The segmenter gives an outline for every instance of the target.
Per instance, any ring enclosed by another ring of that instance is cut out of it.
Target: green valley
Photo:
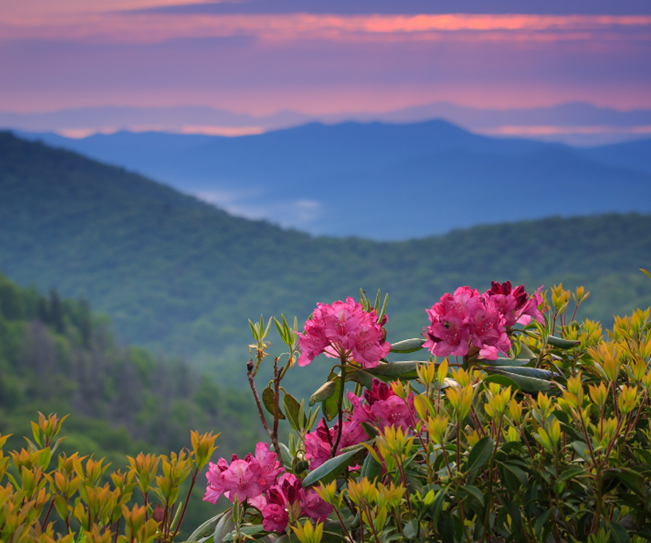
[[[299,323],[308,317],[317,301],[329,302],[358,294],[361,286],[372,296],[379,288],[389,293],[388,341],[417,336],[426,322],[425,311],[444,293],[466,283],[483,291],[492,279],[524,283],[530,292],[541,284],[549,286],[562,281],[566,287],[582,284],[592,293],[581,316],[610,322],[613,313],[623,314],[635,308],[651,306],[651,287],[638,268],[651,266],[651,216],[634,214],[545,219],[456,230],[442,236],[398,242],[375,242],[354,238],[315,237],[264,222],[232,217],[222,211],[135,174],[4,133],[0,135],[0,267],[13,281],[47,290],[55,286],[64,296],[88,298],[96,309],[110,316],[120,342],[144,346],[156,352],[180,357],[224,383],[244,385],[250,335],[247,319],[266,315],[298,316]],[[353,214],[369,203],[348,200],[342,192],[339,214]],[[297,370],[291,377],[301,392],[308,395],[323,377],[306,382]],[[430,198],[432,215],[447,205],[433,193],[414,194],[414,199]],[[538,200],[518,201],[519,206],[537,208]],[[537,199],[563,198],[563,194],[540,193]],[[274,335],[272,348],[281,342]]]

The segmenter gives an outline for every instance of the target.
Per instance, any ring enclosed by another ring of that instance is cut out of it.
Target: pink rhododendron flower
[[[331,441],[333,445],[337,439],[338,423],[328,430],[326,428],[323,420],[321,420],[316,430],[307,434],[305,438],[305,459],[310,462],[310,469],[315,469],[331,458]],[[339,454],[342,449],[362,442],[369,438],[359,422],[351,420],[344,420],[341,438],[336,453]],[[328,437],[329,432],[330,440]]]
[[[222,458],[217,465],[209,463],[209,470],[207,474],[208,486],[204,499],[213,503],[223,494],[233,502],[236,495],[240,501],[260,495],[265,487],[260,482],[262,471],[260,465],[256,462],[238,459],[237,455],[233,455],[230,467]]]
[[[422,331],[427,340],[423,346],[436,356],[467,356],[472,345],[481,358],[494,361],[501,354],[505,355],[512,345],[506,332],[516,324],[527,324],[533,319],[543,323],[543,317],[538,308],[542,302],[541,288],[530,298],[523,285],[514,289],[509,281],[502,284],[493,281],[491,288],[482,295],[476,290],[469,287],[460,287],[452,294],[446,293],[431,309],[426,310],[431,324]]]
[[[270,503],[264,507],[262,511],[263,519],[263,526],[266,531],[282,533],[286,528],[289,521],[289,517],[285,507],[274,503]]]
[[[385,339],[386,334],[383,327],[389,318],[385,315],[380,323],[377,322],[377,316],[374,309],[368,312],[364,311],[363,306],[349,297],[346,302],[336,301],[331,305],[319,303],[312,316],[305,324],[304,332],[298,334],[301,355],[298,361],[299,366],[308,366],[317,355],[324,353],[331,358],[339,358],[343,357],[360,364],[365,368],[371,368],[377,366],[381,358],[387,355],[390,350],[390,345]]]
[[[256,446],[255,453],[255,459],[261,467],[261,476],[260,483],[265,489],[275,483],[279,475],[282,473],[283,469],[277,459],[276,453],[269,450],[269,444],[260,441]]]
[[[513,327],[516,323],[525,325],[531,322],[532,318],[540,323],[544,323],[544,317],[538,308],[542,303],[541,287],[530,297],[526,292],[523,284],[513,290],[510,280],[502,284],[492,281],[490,289],[485,292],[484,296],[497,306],[498,310],[503,314],[505,321],[505,326],[509,328]]]
[[[346,395],[353,406],[352,420],[360,425],[364,422],[370,423],[382,431],[387,427],[393,426],[406,432],[413,425],[408,406],[401,400],[386,383],[374,378],[372,384],[372,389],[364,392],[366,403],[362,404],[361,399],[350,392]],[[410,394],[408,400],[413,409],[413,395]]]
[[[241,501],[251,499],[251,504],[258,508],[263,507],[265,502],[261,496],[264,491],[274,484],[278,476],[282,471],[275,453],[269,451],[268,445],[264,443],[258,443],[256,447],[255,456],[248,453],[244,459],[240,459],[233,454],[230,465],[222,457],[217,464],[209,463],[209,469],[206,475],[208,482],[206,491],[203,500],[215,503],[223,493],[232,502],[236,497]]]
[[[307,516],[316,521],[325,521],[332,510],[330,506],[320,498],[315,490],[311,489],[306,492],[302,487],[301,480],[291,473],[286,473],[279,478],[278,483],[268,490],[268,504],[262,509],[263,527],[268,531],[283,532],[290,521],[294,521],[303,516]]]
[[[332,511],[332,507],[322,499],[314,489],[308,489],[305,493],[302,503],[303,510],[303,514],[309,517],[316,522],[325,522]]]

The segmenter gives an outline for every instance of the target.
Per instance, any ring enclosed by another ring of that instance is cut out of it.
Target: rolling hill
[[[545,219],[455,230],[445,235],[401,242],[376,242],[355,238],[316,237],[263,222],[234,217],[205,203],[134,174],[3,132],[0,136],[0,269],[20,285],[34,284],[43,290],[55,286],[65,296],[86,296],[97,310],[110,314],[120,340],[147,346],[158,352],[181,355],[226,383],[243,383],[249,340],[247,320],[263,313],[307,318],[317,301],[327,302],[358,294],[360,286],[372,294],[379,288],[389,292],[389,342],[419,334],[425,322],[424,308],[431,306],[443,293],[465,283],[484,290],[492,279],[524,282],[529,289],[562,281],[567,286],[583,284],[593,292],[582,316],[610,320],[613,314],[651,305],[651,283],[637,268],[651,266],[651,216],[634,214]],[[535,208],[537,200],[519,199],[516,185],[506,193],[498,186],[489,189],[499,197],[495,217],[506,207]],[[377,204],[371,197],[353,201],[343,189],[336,216],[341,219]],[[292,377],[307,394],[315,383],[296,371]],[[448,203],[433,197],[430,203],[432,217],[444,212]],[[543,200],[565,197],[542,187],[537,198]],[[375,222],[395,220],[375,211]],[[630,189],[621,184],[615,187],[623,193]],[[316,382],[323,377],[310,372]],[[544,154],[537,167],[544,167]]]
[[[448,232],[452,228],[465,228],[482,224],[540,218],[552,215],[566,216],[611,212],[651,212],[651,139],[588,149],[517,139],[499,139],[476,135],[444,121],[429,121],[414,124],[346,123],[329,126],[316,123],[259,135],[230,138],[211,136],[124,132],[75,140],[47,134],[28,136],[137,172],[209,201],[239,216],[262,219],[319,235],[356,236],[379,240],[398,240]],[[340,214],[341,200],[359,202],[354,213]]]

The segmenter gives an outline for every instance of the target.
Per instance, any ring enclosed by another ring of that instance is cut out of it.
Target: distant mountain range
[[[425,312],[443,293],[465,284],[484,290],[492,279],[524,283],[529,290],[563,281],[566,287],[583,284],[593,293],[580,316],[611,321],[612,315],[651,305],[651,282],[637,268],[651,268],[651,215],[608,215],[566,219],[554,218],[457,230],[443,236],[400,242],[376,242],[355,238],[318,238],[292,230],[284,230],[265,222],[234,217],[201,201],[139,176],[68,152],[0,133],[0,269],[21,285],[34,284],[43,290],[55,287],[65,296],[85,296],[96,310],[110,314],[121,341],[145,345],[168,356],[180,355],[217,376],[221,382],[243,384],[250,340],[247,318],[283,314],[304,321],[317,303],[358,296],[361,286],[372,296],[380,288],[389,292],[388,341],[417,336],[427,322]],[[632,189],[615,177],[600,179],[616,186],[586,186],[584,194],[541,186],[536,191],[521,192],[513,176],[506,185],[487,186],[474,196],[446,202],[436,191],[407,191],[404,201],[383,202],[382,191],[367,185],[357,200],[349,198],[341,184],[337,211],[340,218],[367,211],[374,224],[399,223],[385,215],[387,209],[416,209],[425,202],[432,222],[450,206],[463,216],[478,212],[483,204],[497,218],[504,209],[520,208],[524,214],[550,201],[590,198],[590,190],[608,190],[611,199]],[[493,156],[506,175],[511,160],[529,163],[533,155],[539,159],[528,172],[546,168],[548,148],[489,155],[493,141],[486,138],[484,152],[465,159],[470,174],[476,157]],[[325,376],[327,365],[316,361],[314,372],[294,371],[292,378],[302,394],[309,394]],[[274,161],[284,164],[273,147],[249,168],[262,170]],[[357,154],[350,146],[361,126],[347,125],[352,132],[349,140],[340,141],[339,153]],[[377,137],[377,148],[408,154],[409,140],[401,147]],[[561,149],[568,165],[595,164]],[[457,170],[466,151],[449,151],[436,162],[455,156]],[[323,126],[301,128],[303,135],[328,133]],[[464,132],[446,125],[446,137],[468,137]],[[311,164],[315,156],[297,154],[294,164]],[[230,162],[247,159],[230,150]],[[636,192],[636,199],[648,202],[647,192]],[[361,170],[371,156],[356,158]],[[274,335],[271,344],[277,353],[280,341]],[[335,166],[322,157],[327,172]],[[409,167],[420,168],[419,160],[410,160]],[[287,131],[275,137],[295,137]]]
[[[580,102],[533,108],[485,109],[462,106],[446,102],[438,102],[384,112],[346,112],[338,114],[309,114],[293,111],[282,111],[267,115],[253,115],[209,107],[185,106],[161,107],[92,107],[30,113],[0,112],[0,127],[31,132],[52,132],[72,137],[81,137],[96,133],[113,133],[119,131],[164,131],[174,133],[198,133],[229,136],[253,134],[316,122],[335,124],[351,121],[364,122],[414,123],[435,119],[444,119],[474,133],[489,135],[526,137],[544,141],[552,141],[584,145],[595,145],[639,139],[651,134],[651,109],[621,111]]]
[[[651,139],[590,148],[582,148],[522,139],[506,139],[476,135],[442,120],[410,124],[362,123],[349,122],[336,125],[312,124],[260,134],[233,138],[215,136],[170,134],[157,132],[100,134],[77,140],[53,134],[22,134],[27,137],[135,171],[211,202],[233,214],[258,219],[320,235],[356,236],[380,240],[396,240],[431,235],[482,224],[540,218],[553,215],[568,216],[612,212],[651,212]]]

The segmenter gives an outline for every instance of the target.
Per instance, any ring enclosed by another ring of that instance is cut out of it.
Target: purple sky
[[[346,112],[378,112],[441,101],[483,108],[535,107],[578,101],[620,109],[651,108],[651,1],[570,0],[538,2],[519,0],[436,1],[336,0],[252,0],[248,2],[203,3],[162,0],[25,0],[0,3],[0,111],[29,113],[81,107],[116,106],[208,106],[261,116],[288,109],[311,114],[330,114]]]

